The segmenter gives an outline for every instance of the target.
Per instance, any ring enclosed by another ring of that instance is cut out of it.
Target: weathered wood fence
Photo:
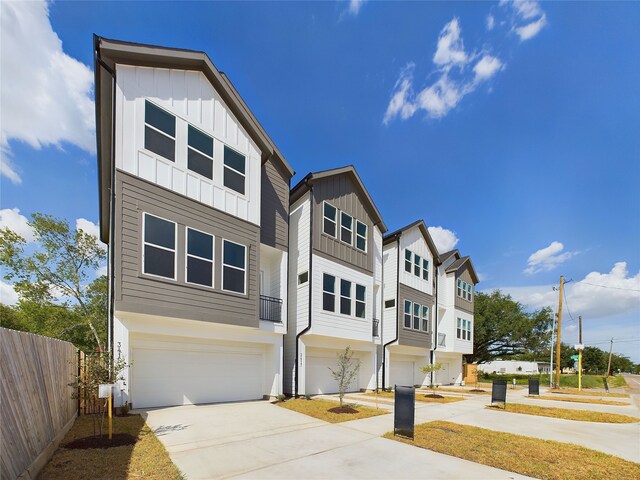
[[[34,478],[47,461],[72,424],[78,412],[78,400],[71,397],[75,389],[69,386],[78,372],[78,350],[73,344],[59,340],[33,334],[0,328],[0,479]]]

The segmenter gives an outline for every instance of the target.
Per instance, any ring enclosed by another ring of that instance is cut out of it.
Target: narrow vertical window
[[[471,284],[468,284],[467,286],[468,296],[468,300],[471,301],[472,301],[472,294],[473,288]]]
[[[227,240],[223,240],[223,265],[222,278],[223,276],[222,286],[223,290],[244,294],[246,291],[246,247],[242,245]]]
[[[224,178],[223,180],[224,186],[241,194],[245,195],[246,165],[246,161],[245,156],[224,145]]]
[[[411,273],[412,269],[412,252],[406,248],[405,253],[405,271],[409,273]]]
[[[171,161],[175,161],[175,143],[176,117],[150,102],[145,100],[145,131],[144,148]]]
[[[333,312],[335,311],[335,282],[336,278],[333,276],[325,273],[323,276],[323,310]]]
[[[325,202],[323,208],[323,232],[326,234],[335,238],[337,233],[337,209],[330,204]]]
[[[341,214],[341,218],[340,239],[341,241],[350,245],[352,244],[353,226],[353,218],[349,215],[344,212],[340,212]]]
[[[366,287],[361,285],[356,284],[355,312],[356,317],[361,318],[365,318],[366,300]]]
[[[367,225],[359,221],[356,221],[356,248],[361,251],[366,253],[367,249]]]
[[[462,282],[459,278],[457,281],[457,296],[462,297]]]
[[[418,254],[414,254],[414,275],[415,275],[419,277],[421,276],[421,258]]]
[[[471,320],[468,320],[467,323],[467,340],[472,340],[471,336],[472,332],[472,328],[471,324],[472,324]]]
[[[352,282],[344,280],[341,280],[340,295],[340,313],[346,315],[351,315],[351,308]]]
[[[462,320],[461,318],[457,318],[457,338],[461,339],[462,337]]]
[[[145,213],[143,217],[144,228],[143,249],[143,273],[158,276],[175,280],[176,238],[176,223]]]
[[[405,300],[404,305],[404,327],[407,328],[411,328],[412,320],[412,314],[411,316],[412,308],[412,304],[409,300]]]
[[[186,261],[186,282],[211,287],[213,287],[213,245],[214,241],[213,236],[190,228],[186,228],[187,236],[186,246],[187,250]]]
[[[187,164],[187,168],[209,179],[213,179],[213,138],[190,125],[188,127],[188,141]]]
[[[427,259],[423,259],[422,274],[423,279],[428,281],[429,277],[429,262]]]
[[[428,306],[423,306],[422,309],[422,323],[421,327],[422,331],[427,332],[428,332],[429,328],[429,310]]]
[[[420,329],[420,325],[421,307],[419,304],[415,303],[413,305],[413,329],[418,330]]]

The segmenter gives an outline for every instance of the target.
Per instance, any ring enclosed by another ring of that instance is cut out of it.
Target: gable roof
[[[205,52],[140,44],[108,39],[94,35],[94,67],[96,118],[96,132],[98,165],[101,239],[104,243],[108,241],[109,192],[112,168],[111,161],[112,154],[113,94],[111,82],[116,63],[151,67],[193,70],[202,72],[251,138],[258,146],[262,153],[262,164],[272,158],[292,177],[295,172],[269,137],[225,74],[216,68]]]
[[[387,228],[380,213],[364,185],[353,165],[347,166],[315,172],[310,172],[291,189],[290,196],[290,202],[293,203],[308,191],[313,183],[328,177],[345,174],[350,176],[356,185],[361,191],[364,202],[370,213],[375,225],[379,226],[382,233],[386,232]]]
[[[454,256],[454,254],[458,260],[460,257],[459,251],[456,249],[443,253],[440,256],[441,263],[443,263],[452,256]]]
[[[473,280],[474,284],[479,283],[479,280],[469,256],[465,256],[460,258],[455,261],[446,269],[446,273],[456,273],[462,268],[463,268],[466,264],[468,268]]]
[[[387,244],[393,241],[404,232],[409,230],[417,226],[421,232],[427,244],[433,255],[435,264],[440,266],[441,262],[441,259],[436,247],[425,223],[422,219],[414,221],[414,222],[384,236],[383,240],[383,244]]]

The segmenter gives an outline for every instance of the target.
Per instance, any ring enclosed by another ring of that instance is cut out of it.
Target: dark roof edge
[[[479,284],[479,279],[474,268],[471,260],[469,256],[465,256],[457,260],[448,268],[447,267],[446,273],[457,273],[465,264],[469,264],[468,265],[474,284]]]
[[[393,241],[404,232],[418,226],[427,244],[433,255],[436,266],[440,265],[441,263],[440,255],[424,221],[425,220],[419,219],[399,229],[384,236],[383,240],[383,244],[387,244]]]

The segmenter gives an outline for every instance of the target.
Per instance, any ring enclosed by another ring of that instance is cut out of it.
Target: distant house
[[[541,373],[538,362],[510,360],[495,360],[495,361],[479,364],[477,369],[481,372],[492,374],[494,373],[499,374],[512,374],[533,375],[537,375]]]

